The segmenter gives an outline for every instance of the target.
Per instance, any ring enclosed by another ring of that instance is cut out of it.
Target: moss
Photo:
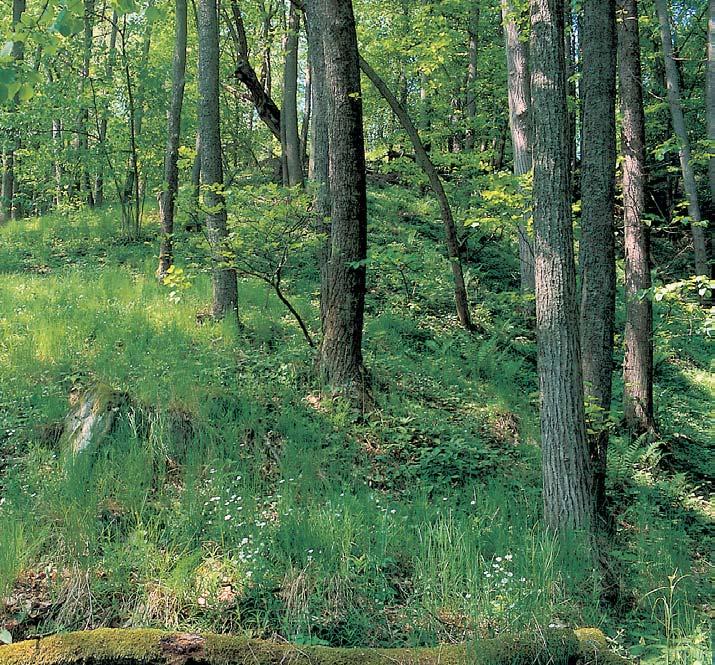
[[[407,665],[531,665],[574,665],[581,662],[590,665],[614,665],[624,661],[608,652],[605,638],[601,632],[590,629],[574,632],[566,630],[550,630],[536,635],[510,636],[481,640],[468,646],[448,646],[426,649],[336,649],[325,647],[304,647],[223,635],[199,635],[168,633],[156,630],[131,630],[99,629],[92,631],[66,634],[0,647],[0,665],[243,665]]]

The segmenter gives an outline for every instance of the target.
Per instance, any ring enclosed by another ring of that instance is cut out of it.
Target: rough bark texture
[[[528,43],[522,39],[518,29],[516,10],[512,0],[502,0],[501,4],[506,46],[509,112],[514,164],[513,171],[516,176],[524,176],[532,170],[532,124],[530,80],[528,50]],[[522,293],[533,293],[535,277],[534,272],[534,256],[533,241],[526,220],[518,225],[521,286]]]
[[[212,274],[213,298],[211,313],[214,318],[222,318],[237,311],[237,280],[235,271],[225,266],[226,255],[227,221],[223,191],[223,171],[221,147],[219,101],[219,41],[217,0],[199,0],[197,4],[197,14],[199,66],[198,72],[199,86],[199,127],[201,138],[201,172],[203,189],[203,199],[206,216],[207,233],[213,257],[213,270]]]
[[[646,179],[645,119],[644,114],[637,0],[619,0],[620,19],[618,48],[620,65],[619,71],[621,106],[623,121],[622,132],[626,319],[624,338],[625,353],[623,369],[624,387],[624,416],[628,426],[636,435],[654,429],[653,408],[653,316],[651,298],[642,296],[651,286],[649,226],[644,222]]]
[[[366,280],[367,222],[366,178],[361,85],[356,29],[351,0],[319,0],[322,18],[327,88],[331,102],[329,117],[329,175],[331,198],[331,233],[323,316],[323,337],[320,356],[321,372],[326,383],[354,398],[362,398],[365,383],[362,352],[362,342]]]
[[[704,229],[701,224],[701,215],[697,192],[697,187],[692,162],[690,144],[687,132],[682,106],[678,68],[673,56],[673,44],[667,0],[654,0],[658,16],[665,68],[668,100],[674,131],[678,139],[680,149],[679,154],[685,192],[688,200],[688,211],[691,222],[691,231],[694,250],[696,275],[710,275],[710,270],[707,245]]]
[[[161,194],[160,209],[161,239],[157,275],[160,279],[164,277],[173,262],[173,242],[175,202],[178,189],[178,162],[180,139],[181,116],[184,96],[186,63],[187,31],[187,0],[175,0],[175,40],[172,70],[172,92],[170,105],[167,116],[167,139],[164,168],[165,189]]]
[[[581,189],[582,203],[580,257],[581,281],[580,334],[585,398],[589,407],[590,440],[596,507],[601,515],[605,509],[605,484],[607,451],[609,435],[608,428],[612,389],[616,281],[614,222],[615,206],[616,128],[615,116],[617,39],[616,34],[615,0],[585,0],[583,6],[583,21],[581,37],[583,48],[582,88],[583,96],[583,140]]]
[[[475,143],[475,126],[477,118],[477,83],[479,44],[480,4],[479,0],[473,0],[469,16],[468,34],[469,42],[468,51],[469,55],[466,85],[466,95],[465,110],[468,125],[465,140],[465,148],[473,151]]]
[[[18,140],[16,129],[11,128],[7,147],[4,152],[2,182],[0,186],[0,224],[18,216],[18,212],[15,200],[16,186],[14,168],[15,164],[14,153]],[[26,7],[26,0],[13,0],[12,7],[12,27],[16,26],[20,21]],[[13,43],[11,54],[15,60],[22,60],[24,56],[24,42],[18,41]],[[11,110],[15,109],[16,104],[13,100]]]
[[[709,175],[709,180],[711,200],[711,206],[715,206],[715,153],[715,119],[715,0],[709,0],[708,42],[707,85],[706,95],[707,99],[707,118],[708,138],[710,142]]]
[[[325,297],[328,291],[327,284],[328,274],[327,270],[330,251],[330,225],[329,218],[331,208],[329,178],[329,146],[328,125],[329,113],[323,40],[322,13],[318,5],[321,0],[306,0],[305,6],[306,16],[306,29],[308,44],[308,55],[311,71],[312,116],[311,121],[311,143],[309,167],[309,177],[315,189],[313,212],[316,220],[316,228],[321,238],[317,257],[320,274],[321,320],[325,320]]]
[[[592,480],[588,447],[585,428],[572,230],[566,68],[564,49],[564,0],[531,0],[531,85],[533,107],[539,110],[539,122],[535,123],[534,146],[534,207],[538,357],[541,401],[541,429],[543,458],[544,508],[546,524],[557,531],[572,529],[590,529],[593,524]]]
[[[440,177],[421,140],[418,131],[407,112],[377,73],[362,57],[359,64],[362,70],[375,86],[394,112],[408,136],[414,148],[416,160],[427,176],[431,187],[439,203],[446,239],[446,245],[454,282],[456,308],[459,320],[462,326],[468,330],[472,330],[468,299],[460,256],[458,236],[451,208]]]
[[[535,634],[509,635],[480,640],[466,647],[462,645],[445,645],[432,648],[394,649],[337,648],[302,646],[248,639],[227,635],[173,633],[147,629],[99,629],[91,631],[65,634],[0,647],[0,665],[154,665],[222,665],[242,663],[256,665],[459,665],[468,662],[472,665],[571,665],[577,662],[587,665],[614,665],[626,662],[608,652],[605,638],[600,631],[593,629],[570,630],[548,629]]]
[[[285,43],[285,55],[283,89],[283,106],[281,114],[283,129],[285,164],[287,168],[287,185],[292,186],[302,186],[304,182],[300,146],[297,104],[298,44],[300,25],[300,12],[294,3],[290,3],[289,14]]]

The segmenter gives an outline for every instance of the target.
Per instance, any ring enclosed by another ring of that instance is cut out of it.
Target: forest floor
[[[120,238],[116,210],[74,211],[15,222],[0,230],[0,525],[0,626],[20,637],[92,627],[155,627],[285,638],[296,644],[393,647],[453,643],[542,625],[597,626],[613,639],[613,647],[646,663],[711,663],[713,530],[711,408],[715,394],[715,376],[701,309],[669,297],[656,304],[656,397],[659,434],[654,440],[631,442],[614,422],[608,486],[614,525],[608,554],[622,586],[615,605],[604,605],[589,554],[578,542],[559,542],[542,529],[534,336],[518,286],[509,213],[477,214],[486,205],[507,206],[497,194],[460,198],[459,217],[469,230],[468,279],[479,333],[467,334],[456,323],[437,213],[419,193],[395,186],[374,186],[370,194],[371,236],[365,351],[376,407],[364,416],[321,394],[313,373],[313,352],[272,289],[256,279],[240,280],[240,327],[196,319],[211,298],[201,234],[178,234],[178,272],[170,288],[156,284],[157,240],[152,234],[132,243]],[[73,458],[59,443],[58,434],[72,396],[95,384],[126,393],[133,405],[96,449]],[[282,285],[311,330],[318,331],[318,291],[314,243],[293,243]],[[276,191],[258,189],[250,195],[256,219],[270,216]],[[618,417],[621,386],[617,375],[613,407]]]

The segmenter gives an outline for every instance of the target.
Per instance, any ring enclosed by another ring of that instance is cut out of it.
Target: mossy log
[[[524,636],[506,636],[482,640],[466,646],[445,646],[433,648],[398,649],[348,649],[284,644],[224,635],[201,635],[145,629],[99,629],[91,631],[63,634],[0,647],[0,665],[438,665],[615,665],[624,661],[608,652],[605,638],[599,631],[590,629],[573,632],[569,630],[549,630]]]

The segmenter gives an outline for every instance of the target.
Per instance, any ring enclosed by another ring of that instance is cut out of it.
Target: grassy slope
[[[624,584],[620,607],[606,611],[598,603],[598,584],[578,543],[557,543],[540,528],[534,344],[512,288],[515,267],[510,242],[485,223],[471,239],[469,273],[481,334],[471,337],[457,329],[451,311],[447,264],[439,249],[440,229],[430,206],[405,190],[391,187],[371,193],[373,247],[365,347],[379,408],[364,420],[340,404],[318,399],[310,350],[276,298],[258,281],[241,282],[242,329],[195,322],[210,297],[207,276],[187,268],[192,283],[176,303],[153,279],[155,242],[129,245],[117,239],[112,211],[28,220],[0,230],[0,588],[14,587],[1,620],[17,633],[102,625],[150,626],[281,635],[306,644],[397,646],[427,645],[539,624],[599,625],[633,650],[658,661],[666,650],[686,664],[705,658],[711,508],[702,485],[707,470],[707,405],[715,390],[705,342],[696,332],[699,312],[662,308],[659,319],[657,391],[663,437],[651,446],[628,444],[615,432],[611,479],[617,527],[611,555]],[[129,417],[96,454],[72,463],[55,446],[52,425],[65,416],[69,390],[97,381],[130,393],[144,413],[143,424]],[[311,255],[297,254],[285,288],[315,331],[317,290]],[[188,267],[202,250],[196,238],[183,241],[180,264]]]

